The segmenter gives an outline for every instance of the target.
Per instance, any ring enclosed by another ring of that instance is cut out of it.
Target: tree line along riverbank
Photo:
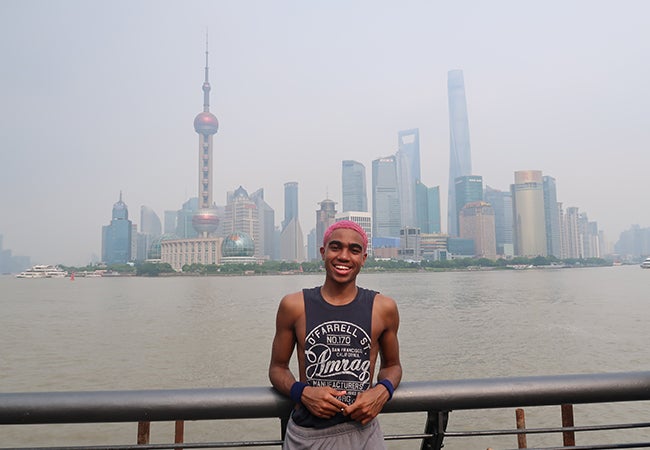
[[[90,265],[83,267],[59,266],[70,273],[85,273],[94,271],[99,268],[107,270],[114,274],[119,274],[125,276],[187,276],[210,275],[259,275],[317,273],[323,270],[322,261],[303,262],[267,261],[262,263],[207,265],[200,264],[184,265],[181,272],[176,271],[167,263],[146,261],[127,264],[107,265]],[[541,268],[567,268],[611,266],[613,262],[600,258],[576,259],[562,259],[538,256],[533,258],[519,257],[493,260],[485,258],[463,258],[440,261],[414,261],[368,258],[363,271],[370,272],[393,271],[439,271],[462,270],[515,270]]]

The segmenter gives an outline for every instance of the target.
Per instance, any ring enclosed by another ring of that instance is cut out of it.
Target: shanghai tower
[[[450,70],[448,74],[448,92],[450,139],[449,183],[448,196],[448,235],[453,236],[459,236],[458,215],[456,204],[455,181],[457,177],[471,175],[471,155],[467,109],[463,74],[462,70]]]

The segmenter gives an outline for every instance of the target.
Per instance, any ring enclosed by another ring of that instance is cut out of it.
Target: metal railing
[[[177,449],[264,446],[280,446],[281,440],[196,443],[183,443],[177,439],[173,444],[148,444],[148,422],[175,421],[182,434],[182,421],[237,419],[280,418],[282,436],[292,407],[291,401],[269,387],[241,388],[75,392],[0,393],[0,425],[139,422],[139,445],[111,445],[73,448],[110,449]],[[650,423],[605,424],[583,427],[470,431],[458,432],[446,431],[450,411],[542,406],[642,401],[650,399],[650,372],[617,373],[454,380],[402,383],[382,413],[427,412],[427,417],[423,433],[386,436],[386,440],[417,439],[422,441],[421,448],[440,450],[445,438],[512,434],[517,435],[540,433],[572,433],[584,431],[636,428],[650,428]],[[650,442],[638,442],[576,447],[576,449],[625,448],[650,447]],[[52,449],[59,447],[42,447]]]

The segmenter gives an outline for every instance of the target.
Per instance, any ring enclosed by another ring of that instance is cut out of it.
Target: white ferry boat
[[[646,269],[650,269],[650,257],[648,257],[641,263],[640,267]]]
[[[35,265],[31,269],[22,272],[15,277],[20,278],[63,278],[67,277],[68,273],[56,266],[50,265]]]

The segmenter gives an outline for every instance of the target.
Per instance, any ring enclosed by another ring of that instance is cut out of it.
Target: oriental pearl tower
[[[206,237],[217,229],[219,224],[219,218],[213,205],[212,189],[213,181],[212,172],[213,136],[218,130],[218,120],[209,110],[209,94],[211,89],[208,77],[208,47],[206,38],[206,51],[205,80],[202,86],[204,97],[203,111],[197,115],[194,121],[194,129],[199,135],[199,159],[198,163],[199,175],[198,193],[199,203],[199,209],[192,218],[192,225],[201,237]]]

